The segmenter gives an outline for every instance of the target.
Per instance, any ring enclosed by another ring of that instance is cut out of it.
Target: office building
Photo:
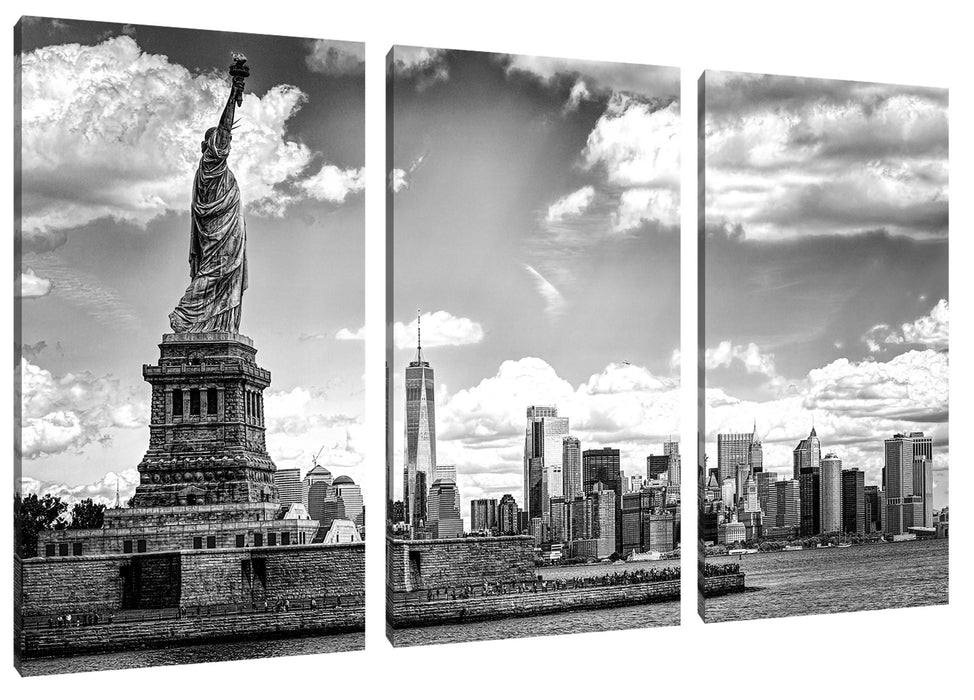
[[[430,488],[427,502],[428,518],[427,525],[434,539],[456,538],[463,536],[463,524],[459,509],[456,506],[457,500],[457,491],[456,484],[448,479],[437,479]]]
[[[896,535],[905,533],[913,519],[913,505],[912,498],[910,501],[906,520],[904,520],[904,504],[907,498],[914,495],[913,490],[914,485],[913,472],[914,446],[912,437],[899,433],[884,441],[884,458],[886,502],[886,534]]]
[[[436,479],[435,380],[433,368],[423,357],[419,324],[417,318],[417,343],[416,358],[405,368],[405,391],[406,395],[404,456],[405,460],[404,481],[404,506],[407,522],[413,528],[427,520],[427,513],[422,506],[427,494],[424,484],[431,488]],[[423,484],[419,483],[421,473]]]
[[[581,449],[580,442],[577,437],[568,436],[563,439],[562,448],[563,494],[568,501],[583,494],[581,458]]]
[[[663,442],[663,453],[669,457],[669,461],[667,477],[669,484],[674,485],[679,485],[680,481],[681,461],[679,449],[679,441],[668,440]]]
[[[866,521],[867,533],[885,533],[886,529],[886,519],[887,513],[885,493],[878,485],[869,485],[864,487],[864,496],[866,512]]]
[[[804,537],[818,535],[821,531],[821,491],[820,468],[810,467],[802,467],[799,477],[800,507],[800,534]]]
[[[526,421],[524,463],[524,475],[525,511],[530,521],[537,517],[547,518],[549,510],[549,499],[554,496],[564,496],[563,456],[564,442],[569,432],[569,421],[567,417],[559,417],[557,407],[553,406],[529,406],[526,410]]]
[[[497,499],[488,499],[473,499],[470,504],[471,512],[471,531],[487,533],[494,532],[498,529],[498,504]]]
[[[842,490],[842,460],[833,453],[828,453],[821,461],[820,481],[821,509],[821,532],[826,533],[838,532],[843,530]]]
[[[582,459],[583,487],[586,493],[590,492],[596,483],[602,483],[604,490],[611,490],[616,500],[616,508],[613,517],[613,523],[616,528],[616,536],[615,551],[620,551],[622,546],[622,522],[621,518],[622,498],[624,489],[621,478],[620,450],[609,447],[608,448],[592,449],[583,451]]]
[[[358,528],[364,528],[364,506],[361,488],[350,477],[342,475],[334,479],[332,487],[336,495],[343,503],[343,517],[351,521]]]
[[[808,468],[813,469],[815,474],[819,473],[821,462],[821,445],[815,429],[813,426],[808,437],[800,441],[793,451],[793,478],[799,480],[801,469]]]
[[[286,507],[296,503],[304,504],[302,482],[300,476],[300,469],[296,468],[290,468],[284,469],[278,468],[274,473],[273,478],[278,490],[281,506]]]
[[[519,534],[523,531],[520,525],[521,509],[511,494],[504,494],[498,503],[497,510],[497,525],[498,533],[502,535],[510,535]]]
[[[848,469],[841,472],[842,532],[852,534],[864,535],[867,531],[866,503],[864,477],[864,472],[857,469]],[[826,471],[825,460],[823,460],[823,475]]]

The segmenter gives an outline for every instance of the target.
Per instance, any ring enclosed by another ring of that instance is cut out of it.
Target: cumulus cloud
[[[51,292],[52,286],[51,280],[40,277],[29,267],[24,267],[15,279],[14,288],[14,296],[17,298],[29,299],[47,296]]]
[[[364,427],[360,417],[332,412],[326,392],[314,387],[296,387],[288,391],[273,391],[265,393],[266,438],[268,452],[279,468],[299,468],[306,472],[311,466],[313,457],[320,452],[317,462],[330,468],[356,468],[364,458]]]
[[[714,348],[707,348],[705,352],[705,369],[727,368],[738,363],[749,373],[757,373],[772,377],[776,376],[773,353],[763,353],[757,345],[753,342],[746,345],[735,345],[726,340],[721,342]]]
[[[885,324],[875,325],[863,338],[871,352],[877,352],[887,345],[921,345],[935,349],[946,350],[949,345],[949,308],[947,299],[941,299],[928,314],[910,322],[903,323],[897,329]]]
[[[537,291],[542,298],[545,304],[545,312],[549,319],[553,320],[561,317],[565,312],[566,303],[564,298],[560,291],[531,265],[524,264],[525,269],[533,279]]]
[[[594,187],[590,186],[585,186],[562,197],[549,206],[545,220],[549,223],[560,221],[566,218],[573,217],[585,211],[592,202],[595,195]]]
[[[591,94],[583,80],[577,80],[570,91],[568,100],[564,108],[565,112],[575,111],[582,102],[591,98]]]
[[[406,169],[398,168],[393,168],[389,174],[389,187],[394,193],[398,193],[403,190],[409,188],[409,178],[422,164],[425,159],[426,155],[425,153],[415,159]]]
[[[363,75],[365,67],[365,43],[327,40],[319,40],[312,41],[310,52],[306,57],[306,64],[310,70],[332,76],[355,75]]]
[[[198,145],[206,129],[214,125],[227,99],[226,77],[215,73],[196,74],[162,56],[143,52],[133,38],[122,34],[92,46],[73,44],[47,46],[27,53],[22,58],[23,171],[23,226],[25,250],[50,250],[65,242],[63,230],[106,217],[140,226],[167,212],[185,210],[190,185],[199,157]],[[248,92],[237,112],[239,123],[233,141],[232,166],[251,211],[278,214],[299,195],[341,201],[334,181],[347,183],[348,171],[333,172],[328,166],[309,178],[303,174],[315,156],[306,145],[287,139],[287,123],[308,97],[300,90],[287,84],[270,87],[262,97]],[[352,171],[352,192],[358,172]]]
[[[361,326],[358,330],[354,331],[348,328],[343,328],[338,331],[335,336],[336,340],[357,341],[361,341],[365,340],[365,326]]]
[[[419,319],[422,335],[422,347],[460,346],[479,343],[483,340],[484,332],[480,323],[465,317],[458,317],[445,310],[423,313]],[[397,348],[401,350],[415,347],[417,340],[417,319],[408,323],[396,322],[393,329],[394,341]]]
[[[645,97],[676,96],[680,93],[679,68],[655,66],[525,55],[505,56],[508,73],[519,71],[531,73],[546,81],[566,76],[577,76],[572,91],[573,96],[581,84],[587,93],[593,90],[612,92],[633,93]]]
[[[423,91],[436,83],[449,80],[450,75],[447,60],[447,51],[422,47],[394,46],[392,50],[392,70],[397,78],[413,81],[418,91]]]
[[[96,503],[100,503],[113,508],[116,501],[116,488],[118,495],[118,499],[123,508],[134,493],[140,479],[137,468],[131,468],[121,471],[109,471],[102,477],[90,483],[79,485],[70,485],[60,482],[49,482],[24,475],[21,480],[21,494],[34,493],[38,495],[50,494],[59,497],[67,503],[72,504],[90,498]]]
[[[811,234],[855,234],[882,229],[897,235],[925,238],[945,236],[948,228],[947,91],[891,85],[742,74],[708,72],[705,151],[707,172],[707,218],[714,223],[744,224],[751,239],[779,239]]]
[[[315,174],[298,183],[299,188],[308,196],[319,201],[325,201],[340,204],[351,194],[363,191],[365,187],[365,179],[364,168],[357,168],[343,169],[331,164],[326,164]]]
[[[618,209],[611,215],[612,229],[617,232],[623,232],[635,229],[645,222],[657,222],[662,226],[675,226],[679,224],[680,218],[680,205],[678,195],[671,190],[635,188],[624,191],[620,197]]]
[[[19,450],[22,457],[28,460],[70,451],[79,451],[91,443],[109,441],[113,429],[136,429],[144,427],[148,420],[148,408],[145,403],[134,398],[131,391],[124,390],[118,381],[110,376],[99,377],[84,373],[57,376],[22,357],[14,371],[20,373],[20,398],[22,409],[22,423],[19,435]]]

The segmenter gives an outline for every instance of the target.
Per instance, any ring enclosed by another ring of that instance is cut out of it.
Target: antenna
[[[120,508],[119,480],[118,475],[116,475],[116,494],[115,509]]]
[[[421,337],[421,311],[418,307],[417,310],[417,362],[422,362]]]

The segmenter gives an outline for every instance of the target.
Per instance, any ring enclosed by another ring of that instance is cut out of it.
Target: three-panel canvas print
[[[699,613],[706,623],[948,603],[949,510],[948,94],[946,89],[706,70],[698,82],[697,115],[682,111],[680,67],[396,45],[385,58],[385,425],[365,421],[365,345],[383,338],[365,331],[365,45],[346,41],[25,17],[15,26],[15,278],[14,662],[24,676],[365,649],[365,509],[384,515],[385,633],[396,647],[680,625],[682,557],[681,458],[697,459],[696,568]],[[681,162],[698,162],[697,251],[695,307],[681,302],[681,215],[694,199],[681,190]],[[681,347],[681,312],[697,315],[696,387],[680,381],[693,350]],[[681,398],[688,391],[698,396],[697,445],[681,444]],[[697,152],[681,152],[689,129],[697,130]]]

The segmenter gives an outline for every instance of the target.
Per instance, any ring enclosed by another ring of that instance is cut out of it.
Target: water
[[[736,557],[711,557],[713,563],[738,562],[746,577],[747,592],[706,599],[706,622],[712,622],[946,604],[948,600],[948,539],[889,544],[745,555],[741,561]]]
[[[680,600],[634,606],[569,612],[429,627],[392,630],[392,635],[397,646],[466,642],[585,632],[605,631],[675,625],[680,623]],[[601,564],[584,566],[550,567],[538,568],[537,573],[547,579],[597,576],[629,570],[679,567],[679,559],[653,562],[629,562],[622,564]]]
[[[359,650],[364,648],[365,640],[364,632],[310,637],[296,637],[281,639],[253,640],[229,643],[202,644],[177,647],[52,658],[29,659],[22,662],[21,671],[24,676],[29,676],[119,669],[235,660]]]

